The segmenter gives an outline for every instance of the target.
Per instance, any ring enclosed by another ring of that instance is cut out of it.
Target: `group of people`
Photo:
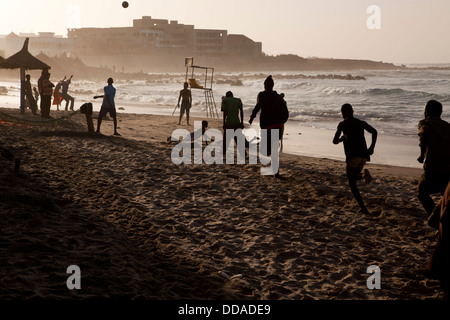
[[[24,85],[24,94],[26,103],[34,115],[37,115],[38,107],[38,102],[40,99],[40,113],[42,118],[50,119],[50,110],[52,103],[52,96],[54,97],[53,101],[53,105],[56,105],[58,111],[62,101],[66,101],[65,111],[67,111],[70,103],[70,110],[74,110],[74,98],[68,94],[69,86],[71,84],[72,76],[67,80],[66,75],[63,80],[59,81],[56,86],[50,81],[50,74],[47,68],[41,71],[42,72],[37,84],[38,84],[37,89],[31,85],[31,76],[27,73]]]
[[[50,111],[53,95],[53,105],[57,105],[58,111],[62,101],[66,101],[65,110],[74,110],[74,103],[75,99],[67,93],[73,77],[72,74],[68,80],[66,76],[55,86],[50,80],[50,74],[47,69],[43,69],[38,82],[38,89],[35,87],[32,89],[29,73],[26,76],[24,91],[25,98],[30,109],[34,115],[37,115],[38,108],[36,103],[40,100],[40,113],[42,118],[50,119]],[[108,77],[107,86],[104,87],[104,95],[93,97],[96,98],[103,98],[101,109],[99,113],[97,124],[97,133],[100,133],[100,129],[103,118],[109,113],[114,121],[114,135],[120,135],[117,130],[117,117],[114,100],[116,91],[113,85],[113,79]]]
[[[442,104],[435,100],[431,100],[426,103],[424,111],[424,119],[419,122],[418,127],[420,154],[417,160],[423,164],[424,172],[417,186],[417,196],[428,216],[428,225],[438,231],[438,239],[435,249],[427,266],[427,271],[430,276],[440,279],[444,287],[448,288],[450,284],[450,278],[448,271],[450,264],[450,232],[449,228],[450,212],[450,124],[441,118],[443,110]],[[364,180],[367,185],[373,180],[369,171],[364,167],[374,153],[378,135],[377,130],[365,121],[355,118],[353,108],[351,104],[346,103],[341,106],[341,113],[344,120],[339,123],[332,141],[334,145],[343,142],[346,165],[346,175],[350,189],[360,208],[359,212],[370,215],[357,186],[358,180]],[[253,110],[249,120],[250,125],[260,111],[260,129],[268,129],[267,141],[261,143],[266,144],[267,156],[271,154],[271,147],[270,138],[272,130],[279,130],[279,137],[282,142],[284,125],[288,119],[289,114],[283,94],[278,94],[273,88],[275,83],[270,75],[264,82],[264,90],[258,94],[257,103]],[[232,92],[228,91],[222,101],[221,109],[223,113],[224,145],[224,153],[226,149],[226,130],[236,130],[244,128],[244,122],[243,105],[241,99],[234,97]],[[179,100],[183,99],[179,122],[186,111],[188,116],[192,99],[185,83],[185,88],[181,91]],[[436,206],[432,194],[441,194],[442,198]],[[371,134],[371,142],[368,148],[365,136],[365,131]],[[279,177],[278,171],[275,176]]]
[[[72,96],[68,94],[68,89],[72,79],[73,75],[72,74],[68,80],[66,76],[56,84],[53,94],[54,99],[52,105],[56,105],[58,110],[61,105],[62,101],[66,101],[65,110],[66,111],[67,111],[69,107],[69,102],[70,104],[70,110],[74,111],[74,100],[75,100]]]

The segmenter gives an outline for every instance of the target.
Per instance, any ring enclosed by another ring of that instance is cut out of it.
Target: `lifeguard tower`
[[[210,67],[195,66],[193,63],[193,57],[185,58],[186,74],[185,81],[187,82],[191,89],[196,89],[203,90],[205,99],[206,112],[208,118],[219,118],[215,102],[212,88],[213,82],[214,72],[214,68]],[[198,68],[204,75],[204,82],[200,83],[199,84],[195,77],[195,72]]]

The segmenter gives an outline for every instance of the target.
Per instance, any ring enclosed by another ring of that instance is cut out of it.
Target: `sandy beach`
[[[0,157],[0,250],[3,261],[0,265],[0,299],[78,299],[101,298],[150,299],[299,300],[440,300],[446,298],[437,281],[425,277],[424,270],[435,244],[435,231],[426,225],[426,214],[414,194],[422,169],[368,164],[374,180],[370,185],[361,184],[360,189],[368,209],[379,216],[357,214],[358,207],[347,185],[344,162],[320,157],[306,157],[280,153],[280,171],[284,179],[260,175],[260,164],[174,165],[170,158],[172,147],[165,140],[177,127],[193,131],[193,126],[177,125],[178,117],[119,113],[119,136],[113,136],[112,120],[102,122],[102,135],[88,134],[84,115],[78,114],[53,126],[33,123],[29,126],[14,125],[10,122],[0,123],[0,150],[9,150],[11,154]],[[81,290],[69,290],[66,285],[67,267],[78,265],[81,271]],[[377,265],[381,271],[381,289],[367,289],[367,267]],[[14,174],[14,157],[21,160],[20,173]],[[19,119],[19,109],[1,109]],[[221,128],[221,120],[209,120],[211,128]],[[56,118],[66,113],[52,111],[51,115]]]

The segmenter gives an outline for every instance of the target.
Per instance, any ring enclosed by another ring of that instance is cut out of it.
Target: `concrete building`
[[[229,34],[228,37],[228,53],[230,57],[238,57],[257,58],[262,56],[262,42],[256,42],[244,35],[238,34]]]
[[[154,19],[149,16],[143,16],[142,19],[134,19],[132,27],[110,28],[81,28],[68,30],[68,37],[74,41],[74,47],[75,55],[82,57],[86,55],[101,54],[111,55],[116,54],[165,54],[179,54],[187,56],[206,57],[224,57],[230,53],[229,48],[230,39],[233,44],[230,52],[240,54],[248,54],[252,57],[261,53],[261,44],[254,41],[242,35],[228,35],[227,30],[202,29],[195,29],[193,25],[180,24],[176,21],[170,21],[163,19]]]
[[[73,49],[73,39],[66,38],[62,36],[56,35],[52,32],[39,32],[38,34],[32,33],[19,33],[18,35],[14,33],[4,36],[0,36],[0,51],[3,51],[4,56],[2,57],[6,58],[18,52],[23,46],[24,42],[27,37],[29,38],[29,52],[33,55],[37,55],[41,53],[51,57],[64,55],[71,56]]]

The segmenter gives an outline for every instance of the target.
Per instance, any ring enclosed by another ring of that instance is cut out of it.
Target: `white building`
[[[62,36],[56,35],[52,32],[39,32],[38,34],[32,33],[19,33],[19,35],[12,32],[8,35],[0,36],[0,54],[5,58],[7,58],[19,51],[23,46],[25,39],[29,37],[29,52],[33,55],[37,55],[41,53],[51,57],[64,55],[70,56],[74,49],[74,43],[73,39],[65,38]]]

